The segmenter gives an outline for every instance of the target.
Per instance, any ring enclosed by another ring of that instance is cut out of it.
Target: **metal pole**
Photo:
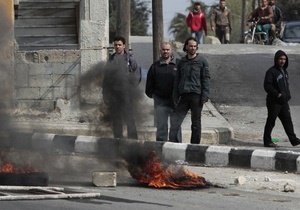
[[[241,26],[241,41],[245,40],[244,39],[245,24],[244,22],[245,22],[246,4],[246,0],[243,0],[242,3],[242,11]]]
[[[122,36],[125,38],[126,42],[126,49],[128,53],[128,51],[130,47],[130,38],[129,40],[130,34],[130,12],[131,0],[119,0],[117,4],[117,26],[116,28],[117,36]]]

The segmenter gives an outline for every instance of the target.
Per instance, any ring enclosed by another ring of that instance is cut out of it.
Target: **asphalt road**
[[[264,125],[267,117],[266,100],[266,94],[263,88],[263,82],[265,73],[274,63],[274,53],[269,53],[265,52],[255,54],[251,53],[247,54],[221,55],[204,54],[210,64],[211,68],[211,78],[212,82],[211,87],[212,91],[211,96],[211,100],[218,110],[232,126],[235,132],[235,138],[242,141],[254,141],[261,142],[262,140]],[[288,69],[290,80],[290,89],[292,96],[290,103],[292,117],[294,124],[295,133],[300,137],[300,96],[299,92],[300,86],[300,69],[299,54],[290,53],[289,55],[289,65]],[[273,137],[279,138],[280,142],[287,142],[288,139],[278,118],[273,133]],[[260,46],[252,46],[259,52]]]
[[[181,190],[163,189],[159,189],[142,185],[125,175],[119,178],[118,187],[96,187],[85,185],[81,186],[59,185],[59,187],[65,187],[80,192],[97,193],[101,194],[100,198],[86,199],[67,199],[45,200],[19,201],[0,201],[0,208],[12,210],[41,210],[39,209],[50,210],[54,209],[61,210],[66,210],[70,209],[75,210],[90,210],[99,209],[103,210],[120,209],[128,210],[137,209],[149,210],[158,209],[186,210],[195,209],[222,209],[227,210],[244,208],[244,210],[261,209],[287,209],[294,210],[298,209],[300,204],[299,181],[299,175],[291,173],[277,172],[267,172],[227,168],[216,168],[188,166],[185,168],[194,173],[201,175],[209,181],[213,183],[215,187],[204,189],[187,189]],[[283,192],[286,182],[297,188],[295,192]],[[234,183],[237,177],[245,177],[245,183],[239,185]]]

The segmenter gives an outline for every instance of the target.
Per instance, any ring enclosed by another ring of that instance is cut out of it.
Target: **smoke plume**
[[[111,120],[111,114],[114,112],[119,112],[119,108],[126,111],[132,109],[135,120],[137,125],[143,122],[144,114],[142,104],[143,95],[142,84],[139,84],[140,78],[140,72],[132,73],[128,73],[122,69],[122,64],[116,63],[113,65],[109,65],[103,62],[101,62],[95,66],[85,73],[81,78],[81,85],[88,91],[94,89],[95,85],[100,87],[100,93],[101,97],[100,108],[101,121],[106,124],[110,124]],[[121,104],[116,110],[112,110],[111,107],[116,107],[111,104],[114,100]],[[120,116],[120,120],[122,120],[122,116]],[[124,123],[127,119],[123,119]],[[106,100],[107,104],[104,100]]]
[[[5,131],[9,128],[9,118],[8,109],[11,108],[12,102],[12,98],[13,90],[12,92],[11,87],[13,76],[12,78],[13,67],[11,58],[8,56],[12,55],[11,50],[9,45],[12,44],[12,27],[11,20],[8,15],[6,9],[5,5],[0,4],[0,20],[1,18],[0,25],[0,71],[1,75],[0,84],[0,93],[1,97],[0,106],[0,131],[6,130]],[[0,137],[0,145],[5,144],[2,134]]]

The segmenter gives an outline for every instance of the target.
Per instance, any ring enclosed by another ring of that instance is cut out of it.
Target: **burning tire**
[[[47,186],[48,184],[49,176],[47,173],[39,171],[30,167],[30,165],[25,166],[21,167],[16,167],[14,163],[7,163],[0,166],[0,185],[24,186]]]
[[[181,189],[194,188],[207,188],[212,186],[211,182],[206,181],[206,179],[200,175],[194,174],[185,169],[181,166],[173,165],[172,164],[167,166],[162,162],[158,156],[157,158],[155,151],[153,151],[147,155],[144,154],[135,158],[140,160],[138,165],[136,162],[131,162],[127,160],[128,166],[128,170],[132,177],[141,183],[147,184],[149,186],[159,188]]]

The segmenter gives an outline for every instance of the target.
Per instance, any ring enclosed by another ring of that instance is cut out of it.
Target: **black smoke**
[[[107,125],[111,126],[111,112],[118,112],[121,107],[124,110],[133,110],[133,114],[136,122],[137,127],[143,122],[145,117],[145,113],[143,109],[142,102],[144,95],[142,84],[140,81],[140,72],[128,73],[122,69],[122,65],[114,62],[114,65],[109,65],[105,62],[100,62],[92,68],[81,76],[81,84],[87,91],[92,90],[96,86],[100,87],[100,99],[99,112],[101,120],[99,123],[103,123]],[[112,99],[116,100],[121,99],[117,102],[121,104],[116,110],[111,110],[110,107],[112,107]],[[120,121],[122,118],[120,115]],[[125,119],[123,124],[125,125]],[[127,100],[122,100],[124,98]],[[104,100],[106,100],[106,104]]]
[[[1,75],[0,80],[0,93],[1,97],[0,104],[0,129],[1,131],[9,129],[10,125],[9,109],[12,107],[13,89],[12,85],[13,83],[13,58],[9,55],[13,56],[12,52],[13,26],[12,21],[5,9],[8,8],[0,3],[0,20],[1,18],[0,25],[0,71]],[[1,134],[0,139],[0,146],[6,143],[4,139]]]

